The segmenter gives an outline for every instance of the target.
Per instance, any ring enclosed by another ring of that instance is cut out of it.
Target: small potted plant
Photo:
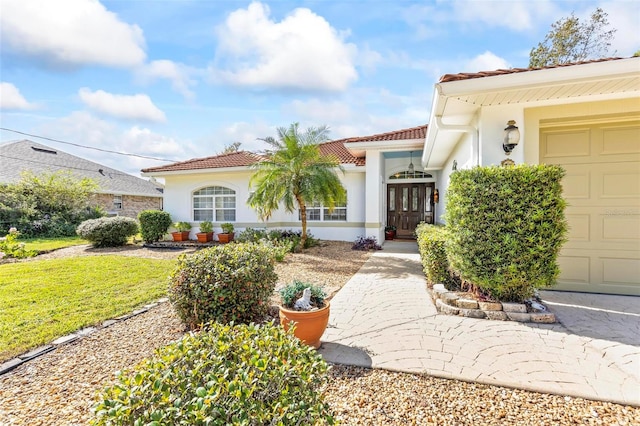
[[[396,236],[396,230],[397,230],[396,226],[390,225],[389,225],[385,227],[385,240],[393,240]]]
[[[287,331],[292,324],[295,326],[294,335],[304,343],[317,349],[321,344],[320,339],[324,332],[328,324],[330,309],[330,303],[325,300],[326,294],[322,288],[318,286],[297,280],[295,280],[279,291],[282,303],[279,309],[279,316],[281,324]]]
[[[202,221],[199,226],[200,232],[196,234],[198,242],[204,243],[209,242],[213,240],[213,223],[210,221]]]
[[[234,235],[234,225],[231,223],[223,223],[222,225],[221,223],[222,232],[218,234],[218,239],[220,243],[227,243],[231,241],[233,241]]]
[[[176,232],[172,232],[172,236],[174,241],[189,241],[189,232],[191,228],[191,224],[189,222],[181,221],[182,222],[177,222],[173,225],[177,230]]]

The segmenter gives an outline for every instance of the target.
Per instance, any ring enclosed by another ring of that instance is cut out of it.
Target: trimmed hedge
[[[148,243],[151,242],[156,242],[163,238],[166,233],[173,222],[169,213],[164,211],[156,210],[146,210],[139,213],[138,218],[140,225],[140,231],[143,241]]]
[[[452,173],[448,189],[446,209],[446,220],[449,233],[447,252],[450,264],[463,280],[471,282],[498,300],[520,302],[532,296],[535,289],[553,286],[559,272],[557,257],[562,245],[566,241],[567,225],[564,214],[565,202],[562,197],[561,179],[565,171],[558,166],[542,165],[520,165],[511,167],[479,167]]]
[[[119,373],[116,383],[102,392],[94,409],[96,415],[92,425],[231,425],[316,425],[335,424],[329,408],[324,401],[319,388],[326,381],[328,366],[318,353],[281,328],[273,325],[225,325],[214,323],[206,330],[196,334],[192,332],[180,340],[157,351],[155,357],[142,363],[137,371]]]
[[[136,235],[138,232],[138,225],[135,219],[127,217],[115,216],[117,217],[105,217],[97,219],[92,219],[84,221],[77,227],[76,232],[81,237],[90,241],[94,247],[111,247],[125,245],[129,237]]]
[[[262,244],[250,243],[237,243],[203,249],[193,254],[180,256],[176,267],[170,276],[169,297],[182,320],[192,329],[211,321],[226,323],[233,322],[247,323],[264,319],[268,309],[268,302],[275,288],[277,276],[274,270],[274,251]]]
[[[442,284],[450,291],[460,290],[461,283],[459,278],[451,271],[446,252],[447,230],[445,227],[422,223],[416,227],[417,241],[424,272],[430,287],[438,283]]]

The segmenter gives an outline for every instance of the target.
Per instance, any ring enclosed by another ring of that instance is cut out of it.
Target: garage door
[[[561,272],[556,289],[616,294],[640,295],[640,118],[631,121],[598,123],[580,126],[542,128],[540,136],[540,163],[563,165],[567,173],[563,181],[563,193],[568,204],[566,214],[570,229],[568,234],[569,240],[563,247],[559,261]]]

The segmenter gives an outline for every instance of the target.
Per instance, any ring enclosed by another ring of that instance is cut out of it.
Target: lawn
[[[70,237],[45,238],[21,239],[18,242],[24,242],[26,250],[35,250],[39,252],[46,252],[58,249],[78,245],[87,244],[90,242],[77,236]]]
[[[130,312],[138,307],[166,295],[167,278],[176,261],[118,256],[84,256],[82,257],[0,264],[0,343],[0,361],[4,360],[86,326],[95,325],[104,320]]]

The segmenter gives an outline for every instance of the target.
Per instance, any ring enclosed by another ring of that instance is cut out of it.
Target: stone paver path
[[[441,377],[633,405],[640,406],[640,313],[629,312],[634,305],[640,311],[640,298],[622,297],[617,310],[601,306],[589,306],[587,302],[601,295],[582,295],[573,293],[543,292],[543,299],[550,298],[549,306],[560,320],[560,324],[538,324],[468,318],[438,314],[428,292],[415,242],[394,242],[385,244],[385,250],[376,252],[331,301],[331,317],[320,351],[329,362],[433,375]],[[587,304],[588,309],[578,309],[576,303]]]

